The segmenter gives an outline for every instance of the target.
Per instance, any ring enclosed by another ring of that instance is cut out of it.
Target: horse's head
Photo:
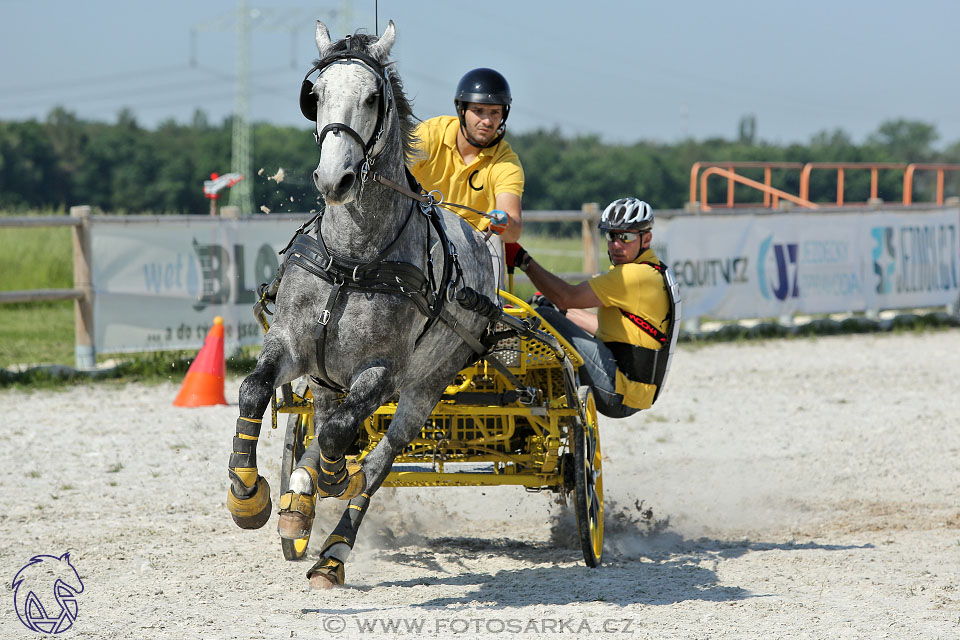
[[[395,28],[392,20],[379,38],[357,33],[333,44],[324,23],[317,21],[316,42],[320,56],[303,82],[300,99],[301,109],[306,117],[315,121],[317,141],[321,152],[319,163],[313,175],[316,186],[328,204],[345,204],[357,200],[362,168],[383,150],[392,126],[397,120],[394,98],[395,81],[385,67],[395,36]],[[308,78],[314,71],[318,72],[314,81]]]

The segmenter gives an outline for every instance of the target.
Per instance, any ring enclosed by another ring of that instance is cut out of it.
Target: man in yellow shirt
[[[420,154],[409,169],[424,189],[440,191],[445,202],[461,204],[485,213],[497,210],[504,212],[506,220],[491,226],[504,242],[516,242],[522,230],[521,216],[524,181],[523,169],[516,154],[503,138],[512,100],[508,83],[501,74],[492,69],[480,68],[467,72],[459,82],[454,100],[457,116],[440,116],[426,120],[417,127],[416,134],[420,140]],[[492,225],[490,219],[471,212],[452,208],[481,231]]]
[[[580,371],[581,380],[593,388],[598,411],[608,417],[623,418],[650,407],[657,397],[665,379],[675,343],[680,309],[678,289],[672,275],[651,250],[653,215],[648,203],[633,198],[624,198],[612,202],[603,212],[599,227],[605,234],[612,267],[608,272],[576,285],[569,284],[540,265],[518,244],[506,245],[507,265],[517,267],[526,272],[531,281],[557,308],[544,305],[537,308],[538,313],[578,350],[585,362]],[[596,316],[583,310],[598,307]]]

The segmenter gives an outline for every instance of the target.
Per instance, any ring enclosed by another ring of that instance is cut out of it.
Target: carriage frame
[[[531,492],[550,491],[563,503],[572,496],[584,561],[590,568],[602,564],[604,518],[602,464],[597,415],[592,389],[580,384],[576,369],[584,363],[579,353],[529,305],[507,291],[499,291],[504,314],[493,330],[504,335],[489,352],[496,360],[483,358],[461,370],[431,413],[419,434],[397,457],[383,486],[400,487],[486,486],[519,485]],[[314,405],[306,377],[276,389],[271,400],[271,427],[278,429],[281,414],[287,414],[281,469],[281,495],[288,490],[290,476],[314,436]],[[384,436],[398,404],[391,400],[366,419],[348,455],[361,461]],[[297,561],[306,554],[310,534],[297,540],[281,540],[284,558]],[[254,314],[265,331],[270,327],[261,307]],[[526,332],[509,331],[518,326],[526,327]]]

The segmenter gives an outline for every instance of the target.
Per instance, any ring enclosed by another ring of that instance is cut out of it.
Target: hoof
[[[300,494],[293,492],[288,492],[281,497],[278,524],[278,533],[282,539],[295,540],[303,538],[309,535],[311,531],[314,517],[314,496]]]
[[[293,512],[286,512],[279,515],[277,530],[281,538],[288,540],[298,540],[305,537],[311,533],[313,520],[301,514]]]
[[[311,589],[330,589],[336,587],[344,586],[344,563],[336,558],[330,557],[324,557],[319,560],[307,573]]]
[[[309,579],[310,588],[314,590],[323,590],[332,589],[339,586],[343,586],[332,582],[324,576],[320,574],[316,574]]]
[[[228,491],[227,506],[236,524],[243,529],[257,529],[263,527],[270,518],[272,504],[270,496],[270,490],[268,482],[262,477],[258,477],[254,492],[249,496],[245,498],[236,497],[231,486]]]

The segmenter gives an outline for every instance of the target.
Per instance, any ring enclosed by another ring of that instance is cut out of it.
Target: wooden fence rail
[[[74,289],[43,289],[0,292],[0,303],[34,302],[62,300],[75,300],[75,360],[77,369],[90,369],[96,367],[93,333],[93,293],[90,267],[91,263],[90,222],[91,206],[76,206],[71,208],[69,217],[55,216],[33,217],[0,217],[0,228],[60,227],[65,226],[72,226],[73,264]]]

